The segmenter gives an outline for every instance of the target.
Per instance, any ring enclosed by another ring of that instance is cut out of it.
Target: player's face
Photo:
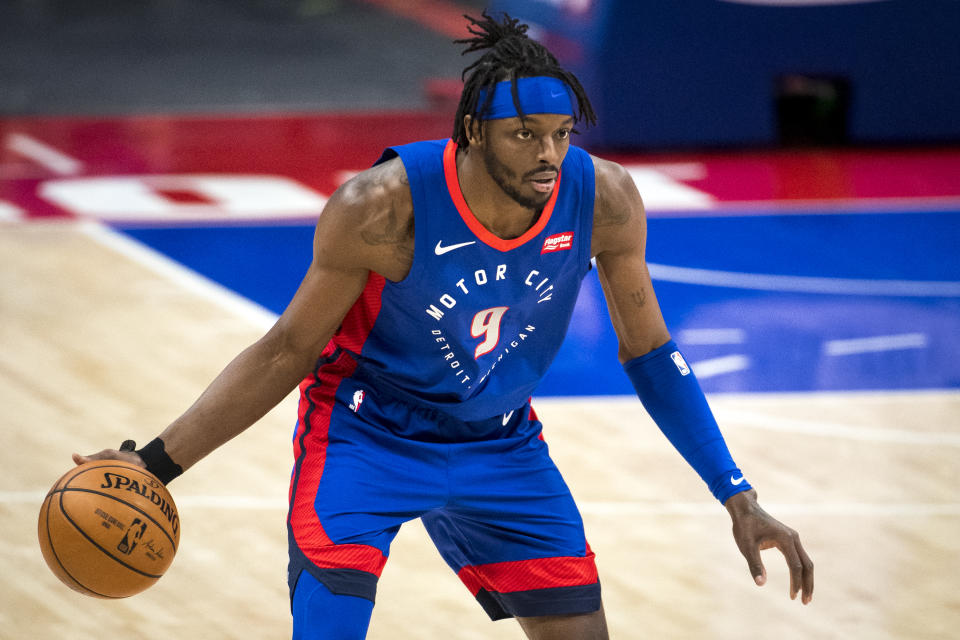
[[[523,118],[510,118],[486,121],[481,145],[484,162],[487,171],[496,184],[515,201],[525,207],[535,209],[542,208],[550,198],[556,185],[560,167],[569,147],[570,135],[574,119],[568,115],[558,114],[535,114]]]

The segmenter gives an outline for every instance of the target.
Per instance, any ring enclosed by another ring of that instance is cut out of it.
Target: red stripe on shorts
[[[474,596],[482,588],[492,592],[505,593],[549,588],[590,585],[597,582],[598,576],[593,553],[587,544],[585,557],[557,557],[505,562],[463,567],[458,573],[458,576]]]

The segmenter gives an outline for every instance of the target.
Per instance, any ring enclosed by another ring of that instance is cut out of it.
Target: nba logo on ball
[[[69,587],[83,594],[103,598],[121,598],[136,594],[155,584],[171,564],[179,544],[180,520],[175,503],[164,485],[153,475],[137,465],[115,460],[100,460],[86,463],[69,471],[56,482],[42,503],[38,523],[38,536],[43,557],[54,574]]]

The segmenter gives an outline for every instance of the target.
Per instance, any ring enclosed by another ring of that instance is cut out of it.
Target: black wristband
[[[165,485],[183,473],[182,467],[174,462],[166,452],[164,443],[160,438],[156,438],[140,449],[135,451],[141,458],[146,465],[146,469],[160,480]]]

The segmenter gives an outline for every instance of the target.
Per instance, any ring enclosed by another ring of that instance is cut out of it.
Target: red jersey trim
[[[553,192],[537,222],[526,232],[517,238],[507,240],[498,237],[485,228],[476,218],[465,201],[459,185],[456,166],[456,145],[451,138],[445,148],[443,158],[444,174],[449,193],[458,212],[465,223],[481,242],[500,251],[505,252],[520,246],[538,235],[547,225],[554,209],[559,192],[559,188],[562,172],[558,176]]]
[[[382,303],[382,292],[386,283],[386,279],[378,273],[371,271],[364,289],[353,306],[349,309],[342,322],[340,327],[333,337],[332,342],[355,354],[360,354],[367,339],[372,331],[380,312]]]

